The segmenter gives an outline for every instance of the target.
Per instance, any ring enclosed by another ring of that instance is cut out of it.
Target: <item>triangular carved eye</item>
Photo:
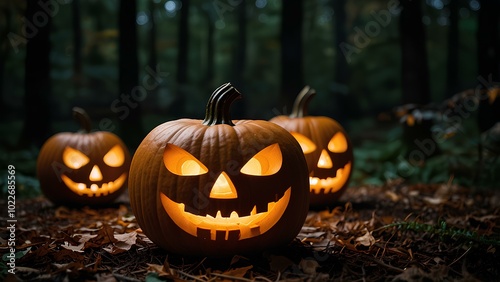
[[[90,160],[85,154],[76,149],[72,148],[68,146],[64,149],[62,157],[65,164],[67,166],[72,169],[78,169],[82,167],[87,164]]]
[[[116,145],[110,149],[103,158],[104,163],[112,167],[119,167],[124,164],[125,159],[125,155],[123,150],[121,146],[120,145]]]
[[[208,169],[199,160],[189,153],[183,149],[177,146],[171,144],[167,144],[164,153],[163,157],[164,163],[167,169],[171,172],[177,175],[184,176],[192,176],[204,174],[208,172]]]
[[[312,140],[301,134],[296,132],[291,132],[292,136],[297,140],[304,154],[307,154],[312,152],[316,150],[316,146]]]
[[[244,174],[256,176],[265,176],[272,175],[276,173],[280,170],[282,163],[282,154],[279,146],[277,143],[267,147],[263,149],[251,158],[242,168],[240,172]]]
[[[347,151],[348,147],[348,142],[346,136],[341,132],[337,132],[332,138],[329,142],[328,146],[328,150],[334,153],[342,153]]]

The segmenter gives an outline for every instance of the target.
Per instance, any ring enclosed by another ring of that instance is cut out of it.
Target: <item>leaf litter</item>
[[[384,185],[352,187],[348,189],[339,202],[332,209],[310,210],[300,234],[289,245],[252,255],[237,255],[227,258],[185,257],[166,253],[147,238],[138,226],[127,199],[122,199],[110,208],[79,208],[56,207],[42,197],[18,201],[16,240],[16,275],[6,275],[5,265],[0,276],[7,281],[206,281],[372,281],[484,281],[500,281],[500,191],[475,190],[451,184],[408,184],[401,180],[393,180]],[[3,261],[6,262],[7,240],[1,239],[0,246]],[[7,228],[1,227],[2,238],[6,238]]]

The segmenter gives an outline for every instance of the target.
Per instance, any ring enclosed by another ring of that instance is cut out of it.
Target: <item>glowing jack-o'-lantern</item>
[[[350,141],[343,127],[336,121],[328,117],[320,116],[307,116],[307,106],[311,98],[315,95],[315,91],[307,85],[299,94],[295,101],[292,113],[289,117],[283,115],[275,117],[270,120],[288,130],[298,141],[302,149],[307,161],[310,173],[309,179],[311,195],[310,199],[312,208],[316,207],[320,208],[328,206],[337,201],[347,187],[353,168],[353,153]]]
[[[213,93],[208,102],[205,120],[182,119],[166,122],[153,129],[140,144],[134,155],[130,169],[129,188],[130,201],[137,220],[144,233],[154,242],[170,252],[188,255],[205,255],[218,256],[254,252],[288,243],[298,234],[307,214],[309,193],[307,165],[299,144],[290,133],[275,124],[261,120],[246,120],[232,121],[229,116],[229,106],[235,99],[240,97],[240,93],[229,84],[224,84]]]
[[[97,205],[109,203],[117,198],[125,190],[131,159],[130,154],[126,146],[120,138],[111,132],[99,131],[91,132],[91,123],[89,117],[83,109],[75,107],[72,115],[80,122],[82,129],[77,133],[67,132],[58,133],[47,140],[41,148],[37,161],[37,174],[42,192],[48,199],[57,204],[74,205]]]

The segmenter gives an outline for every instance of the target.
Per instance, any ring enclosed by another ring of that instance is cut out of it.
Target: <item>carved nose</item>
[[[232,199],[237,198],[237,193],[235,188],[233,184],[228,175],[224,172],[222,172],[217,179],[214,184],[212,188],[209,196],[210,198],[219,199]]]
[[[326,169],[334,167],[333,166],[332,161],[328,153],[325,149],[323,149],[319,159],[317,165],[319,168],[326,168]]]
[[[102,180],[102,174],[100,170],[97,165],[94,165],[91,171],[89,178],[92,181],[98,181]]]

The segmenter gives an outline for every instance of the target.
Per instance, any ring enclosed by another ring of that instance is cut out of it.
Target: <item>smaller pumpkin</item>
[[[299,143],[307,160],[310,176],[310,204],[311,208],[322,208],[331,205],[341,197],[347,187],[353,168],[353,152],[350,140],[345,130],[338,122],[331,118],[323,116],[307,116],[307,107],[311,99],[316,94],[315,90],[306,85],[295,100],[292,112],[290,116],[283,115],[274,117],[270,121],[280,125],[291,133]]]
[[[42,192],[53,203],[71,206],[86,205],[99,205],[112,202],[123,192],[126,186],[131,159],[130,153],[122,140],[116,135],[110,132],[102,131],[91,132],[91,120],[83,109],[76,107],[73,110],[73,117],[81,124],[81,129],[77,132],[63,132],[55,134],[46,141],[41,148],[37,160],[37,174]]]

